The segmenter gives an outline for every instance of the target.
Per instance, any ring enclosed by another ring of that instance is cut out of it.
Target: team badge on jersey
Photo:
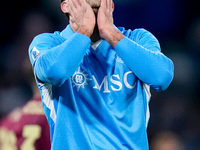
[[[39,51],[35,46],[32,51],[32,56],[33,60],[37,60],[36,59],[39,55]]]
[[[78,92],[82,86],[83,90],[84,88],[84,86],[89,84],[86,82],[93,79],[87,78],[88,74],[85,74],[85,71],[82,72],[79,66],[78,71],[75,72],[71,79],[73,84],[73,87],[76,87]]]

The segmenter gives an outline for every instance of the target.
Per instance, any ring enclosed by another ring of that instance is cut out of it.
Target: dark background
[[[199,87],[200,41],[200,0],[114,0],[115,4],[114,18],[116,26],[122,26],[128,29],[145,28],[157,37],[161,46],[162,52],[173,60],[175,67],[175,73],[173,81],[169,88],[165,92],[158,93],[153,90],[150,105],[151,118],[149,123],[148,132],[151,149],[156,149],[155,142],[164,139],[161,145],[168,141],[173,143],[178,141],[182,149],[193,150],[200,150],[200,97]],[[16,107],[21,106],[30,99],[33,95],[29,79],[24,69],[26,65],[29,65],[28,56],[28,48],[34,36],[40,33],[59,31],[63,30],[67,24],[66,16],[61,13],[59,0],[34,0],[30,1],[24,0],[19,1],[13,0],[6,1],[2,0],[0,7],[0,37],[1,35],[0,44],[0,119]],[[173,150],[172,147],[167,149]]]

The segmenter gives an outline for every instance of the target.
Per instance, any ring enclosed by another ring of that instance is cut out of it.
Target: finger
[[[100,7],[105,8],[106,8],[106,0],[101,0],[101,4]]]
[[[68,6],[69,14],[72,18],[73,17],[76,15],[77,6],[75,1],[73,0],[69,0],[70,2]]]
[[[81,6],[82,4],[82,0],[76,0],[78,6]]]
[[[88,4],[86,0],[80,0],[82,5]]]
[[[111,0],[105,0],[106,2],[106,9],[110,10],[109,7],[109,1]]]
[[[75,8],[77,8],[81,6],[81,4],[80,0],[69,0],[72,2],[72,6]]]
[[[108,11],[112,11],[112,0],[107,0],[108,6],[107,7],[109,8],[106,8],[110,10]]]
[[[75,0],[70,0],[71,2],[71,6],[75,8],[77,8],[76,5],[76,4]]]
[[[106,9],[110,10],[109,9],[109,1],[111,0],[106,0]]]
[[[112,0],[112,13],[114,10],[114,2]]]
[[[82,9],[87,7],[87,5],[90,5],[85,1],[87,0],[75,0],[77,1],[77,5],[79,8],[77,9]]]

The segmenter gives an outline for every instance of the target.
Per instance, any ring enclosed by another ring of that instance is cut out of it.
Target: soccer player
[[[33,98],[22,108],[18,108],[0,121],[0,150],[50,150],[50,138],[49,127],[42,107],[42,103],[40,98]]]
[[[168,87],[173,77],[173,62],[161,52],[159,43],[155,37],[149,32],[143,29],[128,30],[114,26],[113,21],[113,16],[114,4],[112,0],[64,0],[61,4],[61,10],[69,16],[69,24],[62,32],[44,33],[36,36],[29,47],[29,56],[31,61],[38,86],[40,90],[44,109],[50,128],[52,150],[71,149],[78,150],[103,149],[114,150],[118,149],[123,150],[127,149],[140,150],[148,150],[147,131],[146,133],[149,117],[149,111],[148,104],[150,100],[150,87],[158,91],[163,91]]]
[[[29,82],[31,86],[33,93],[33,98],[28,101],[24,106],[17,108],[11,112],[11,113],[0,120],[0,150],[50,150],[50,135],[49,126],[46,118],[44,112],[41,100],[39,91],[36,84],[35,83],[31,65],[29,60],[25,58],[24,63],[24,65],[20,67],[24,68],[23,69],[23,74]]]

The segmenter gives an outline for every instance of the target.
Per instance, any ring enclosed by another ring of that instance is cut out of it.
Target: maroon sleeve
[[[49,126],[42,107],[42,103],[40,98],[37,98],[30,100],[23,108],[19,108],[14,111],[10,114],[0,121],[0,150],[26,150],[32,148],[36,150],[50,150],[50,133]]]

